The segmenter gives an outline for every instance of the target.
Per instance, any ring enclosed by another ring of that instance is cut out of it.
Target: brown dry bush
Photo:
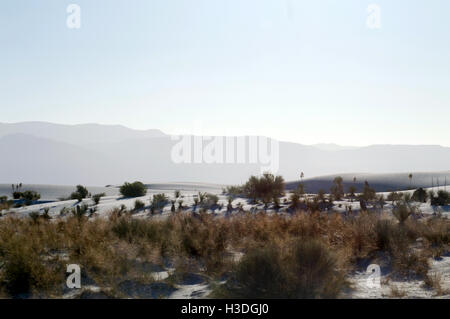
[[[0,286],[6,293],[13,297],[24,297],[32,295],[51,296],[58,293],[58,284],[62,282],[63,276],[62,266],[58,258],[49,258],[53,249],[56,248],[57,237],[56,228],[52,225],[48,223],[32,223],[28,220],[20,220],[7,217],[3,219],[0,225],[0,262],[2,265],[0,273]]]
[[[281,246],[271,245],[250,250],[236,266],[226,284],[215,291],[215,296],[226,298],[336,298],[346,285],[343,272],[338,270],[336,258],[324,244],[317,240],[297,241],[299,240]]]
[[[140,278],[145,281],[149,275],[135,265],[144,263],[169,264],[175,265],[177,274],[195,273],[217,278],[229,277],[247,285],[256,289],[261,296],[307,298],[337,296],[343,285],[342,274],[356,266],[360,258],[374,258],[379,251],[387,254],[394,273],[404,276],[425,276],[428,269],[427,258],[431,256],[424,252],[431,247],[439,247],[443,252],[447,249],[449,241],[449,221],[441,218],[433,218],[423,222],[410,218],[400,225],[393,220],[381,219],[376,214],[364,213],[349,217],[321,212],[311,213],[300,212],[289,215],[259,213],[255,214],[245,213],[227,218],[219,218],[204,213],[191,215],[186,213],[174,214],[165,220],[133,218],[125,209],[112,211],[109,219],[68,216],[49,220],[42,218],[31,219],[5,218],[0,219],[0,263],[5,265],[0,271],[0,289],[12,296],[37,292],[48,295],[60,295],[64,280],[66,263],[76,263],[82,267],[82,273],[99,285],[113,287],[120,281],[130,278]],[[315,259],[315,268],[328,283],[321,285],[315,274],[306,275],[311,268]],[[282,278],[282,286],[272,286],[269,274],[277,272]],[[236,253],[243,253],[245,263],[235,266],[233,259]],[[258,268],[266,260],[263,278],[257,278]],[[420,237],[424,238],[424,249],[417,250],[416,240]],[[265,291],[264,285],[270,285],[272,291]],[[297,243],[309,243],[312,249]],[[324,273],[320,272],[320,264],[324,267]],[[247,288],[236,294],[242,294]]]

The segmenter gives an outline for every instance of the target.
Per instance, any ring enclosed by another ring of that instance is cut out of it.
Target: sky
[[[3,0],[0,4],[0,122],[43,121],[68,124],[88,123],[119,124],[138,129],[159,129],[170,134],[238,135],[260,135],[303,144],[328,143],[359,146],[374,144],[436,144],[450,146],[450,18],[450,2],[446,0],[421,1],[415,0],[378,1],[350,0],[135,0],[40,0]],[[67,6],[73,3],[80,6],[80,29],[67,27]],[[380,28],[371,28],[367,25],[369,4],[378,4]]]

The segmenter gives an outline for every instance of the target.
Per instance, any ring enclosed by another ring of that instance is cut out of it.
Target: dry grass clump
[[[270,246],[251,249],[236,266],[226,284],[217,289],[216,295],[220,297],[229,298],[336,298],[346,283],[344,279],[344,273],[337,269],[336,258],[324,244],[317,240],[308,240],[306,241],[296,241],[284,247]]]
[[[442,275],[436,272],[432,272],[428,274],[427,274],[424,280],[425,287],[432,289],[435,291],[437,296],[441,296],[446,295],[450,293],[450,291],[448,290],[443,289],[442,284]]]
[[[408,294],[403,290],[398,287],[399,286],[394,285],[390,285],[390,296],[391,298],[395,298],[397,299],[405,297]]]
[[[0,263],[2,266],[0,269],[0,289],[6,293],[13,297],[19,297],[28,296],[32,294],[47,294],[51,295],[55,293],[55,286],[62,281],[64,275],[58,260],[48,258],[54,245],[57,236],[55,228],[46,230],[42,225],[30,222],[30,220],[22,221],[10,218],[4,218],[0,224]]]
[[[436,218],[432,218],[425,223],[421,233],[425,239],[426,238],[432,246],[446,246],[450,245],[450,220],[446,219]]]

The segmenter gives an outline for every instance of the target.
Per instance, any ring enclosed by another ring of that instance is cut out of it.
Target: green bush
[[[229,186],[225,188],[225,193],[232,196],[240,196],[244,195],[244,187],[242,186]]]
[[[399,222],[401,224],[403,224],[408,218],[411,215],[415,212],[414,208],[404,203],[403,203],[396,205],[393,209],[393,214]]]
[[[245,195],[255,201],[258,199],[265,199],[270,198],[279,197],[283,195],[285,186],[284,179],[280,176],[275,176],[269,173],[264,173],[261,177],[251,176],[243,187]]]
[[[153,195],[152,204],[153,207],[160,210],[164,208],[164,206],[166,206],[168,202],[168,197],[163,193],[159,194],[157,194]]]
[[[79,201],[80,201],[83,199],[88,197],[89,193],[86,187],[85,187],[81,185],[77,185],[76,187],[76,191],[71,194],[71,199],[75,199]]]
[[[29,191],[21,192],[14,192],[13,194],[13,198],[16,199],[22,199],[24,200],[26,205],[30,205],[34,202],[33,201],[39,200],[41,197],[42,196],[38,193],[37,192],[28,190]]]
[[[387,200],[392,202],[393,203],[402,199],[403,197],[403,193],[399,192],[392,192],[388,194],[387,199]]]
[[[139,200],[136,200],[134,204],[134,210],[137,211],[141,210],[145,207],[145,203]]]
[[[420,189],[415,190],[412,196],[412,200],[416,201],[417,202],[425,203],[426,202],[428,198],[428,194],[427,193],[423,188],[418,188]]]
[[[218,196],[213,194],[207,193],[206,195],[206,199],[205,206],[210,207],[214,206],[218,204],[219,198]]]
[[[38,193],[34,191],[26,191],[22,193],[22,197],[25,201],[26,205],[30,205],[31,204],[35,201],[40,199],[41,197],[42,196]]]
[[[102,197],[103,197],[107,194],[103,193],[99,193],[101,194],[96,194],[92,196],[93,202],[94,200],[95,205],[98,205]]]
[[[449,205],[450,203],[450,193],[446,191],[442,190],[439,190],[436,197],[434,194],[431,198],[431,205],[436,206],[442,206]]]
[[[147,190],[144,184],[141,182],[135,181],[137,182],[131,183],[127,183],[129,182],[124,183],[120,188],[120,193],[125,197],[141,197],[146,195]]]

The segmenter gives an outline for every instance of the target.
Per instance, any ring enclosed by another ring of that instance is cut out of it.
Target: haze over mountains
[[[12,124],[0,123],[0,148],[2,152],[0,159],[0,183],[22,183],[73,185],[78,183],[89,185],[121,184],[125,181],[141,180],[146,183],[171,182],[201,182],[219,184],[238,184],[244,182],[249,176],[260,172],[260,165],[248,163],[209,164],[205,163],[175,163],[171,156],[173,147],[177,142],[168,135],[158,130],[135,130],[120,126],[92,124],[74,125],[64,125],[39,122],[27,122]],[[375,145],[364,147],[341,146],[333,144],[307,145],[285,142],[279,142],[279,173],[287,180],[297,180],[301,171],[305,173],[305,178],[331,174],[336,174],[352,176],[357,173],[398,173],[406,178],[404,183],[408,183],[407,173],[446,171],[450,170],[450,148],[433,145]],[[422,176],[423,180],[431,182],[429,173]],[[209,143],[203,142],[204,147]],[[344,143],[351,144],[351,140]]]

